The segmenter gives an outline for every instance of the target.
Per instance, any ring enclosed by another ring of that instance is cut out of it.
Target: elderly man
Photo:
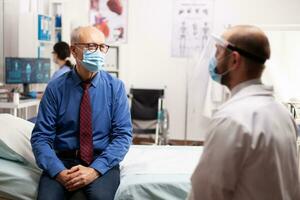
[[[38,165],[43,171],[39,185],[38,198],[43,200],[64,199],[70,197],[79,191],[83,191],[87,199],[113,199],[120,181],[119,162],[123,159],[129,148],[132,138],[132,129],[130,113],[126,94],[123,83],[102,70],[105,55],[109,47],[104,44],[104,35],[94,27],[80,27],[73,31],[71,37],[71,51],[76,61],[76,67],[48,84],[41,102],[36,124],[33,130],[31,139],[32,147]]]
[[[285,107],[274,100],[272,88],[263,85],[260,80],[264,67],[264,63],[270,56],[270,49],[267,37],[259,28],[251,26],[236,26],[226,31],[221,38],[215,38],[217,50],[209,65],[209,69],[212,79],[228,87],[231,91],[232,97],[217,110],[207,128],[204,150],[201,159],[192,176],[192,191],[189,199],[202,200],[292,200],[300,199],[299,186],[299,176],[297,168],[296,137],[297,133],[295,123]]]

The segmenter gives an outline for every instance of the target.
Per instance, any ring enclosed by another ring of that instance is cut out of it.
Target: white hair
[[[71,36],[71,45],[75,45],[73,44],[81,41],[79,40],[83,39],[79,37],[86,36],[87,31],[90,31],[87,33],[92,34],[98,34],[102,36],[104,38],[105,38],[104,34],[100,30],[95,27],[91,26],[87,26],[83,27],[84,26],[80,26],[76,28],[72,31]],[[82,31],[81,33],[82,30],[85,34],[86,35],[81,35]]]
[[[79,30],[83,27],[81,26],[80,26],[76,28],[72,31],[71,36],[71,45],[73,45],[75,43],[80,41],[80,31]]]

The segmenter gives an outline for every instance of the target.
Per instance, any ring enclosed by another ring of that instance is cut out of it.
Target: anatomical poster
[[[173,16],[172,39],[172,57],[187,57],[191,55],[193,51],[202,51],[205,45],[208,40],[209,35],[211,31],[213,20],[213,0],[173,0]]]
[[[103,32],[106,38],[106,41],[110,44],[127,43],[127,24],[128,0],[90,0],[90,23],[96,27]]]

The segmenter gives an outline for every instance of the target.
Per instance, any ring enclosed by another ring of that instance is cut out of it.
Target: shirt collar
[[[81,84],[82,81],[76,70],[76,67],[74,67],[74,69],[72,71],[72,78],[75,83],[76,86],[80,84]],[[91,86],[96,87],[99,81],[101,75],[101,71],[97,72],[95,76],[93,78],[91,82]]]
[[[262,84],[261,79],[259,78],[257,79],[253,79],[246,81],[243,82],[237,85],[233,88],[231,92],[231,96],[233,96],[243,89],[243,88],[247,87],[251,85],[258,84]]]

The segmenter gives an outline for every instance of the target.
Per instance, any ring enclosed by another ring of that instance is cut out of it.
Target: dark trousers
[[[68,191],[57,181],[53,178],[50,177],[47,173],[43,173],[40,179],[38,193],[38,200],[64,200],[68,199],[73,200],[86,200],[84,199],[93,200],[113,200],[115,194],[120,182],[120,175],[119,164],[111,169],[106,173],[92,182],[88,185],[73,192]],[[77,159],[63,159],[62,161],[66,167],[69,169],[74,166],[80,164],[80,161]]]

